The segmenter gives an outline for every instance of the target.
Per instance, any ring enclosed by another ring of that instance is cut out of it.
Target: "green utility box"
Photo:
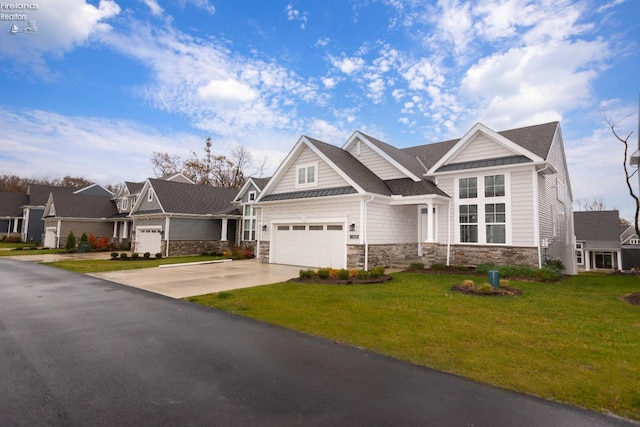
[[[490,270],[489,272],[488,270],[488,275],[489,283],[494,287],[499,287],[500,285],[500,278],[499,271],[495,270]]]

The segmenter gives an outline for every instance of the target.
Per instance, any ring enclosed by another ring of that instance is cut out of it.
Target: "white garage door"
[[[340,224],[279,224],[274,226],[274,233],[271,248],[271,263],[295,265],[320,268],[324,267],[341,268],[346,267],[346,238],[344,226]]]
[[[136,245],[135,252],[139,253],[143,253],[148,252],[153,255],[154,254],[161,252],[161,228],[136,228]]]
[[[44,247],[53,248],[57,247],[56,246],[56,227],[47,227],[45,231],[45,236]]]

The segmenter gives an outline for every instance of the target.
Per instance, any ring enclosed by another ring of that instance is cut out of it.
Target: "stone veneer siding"
[[[494,246],[472,245],[450,245],[450,264],[455,265],[476,266],[476,265],[490,262],[499,265],[527,265],[538,269],[538,248],[532,247]],[[440,244],[423,244],[423,262],[428,266],[434,263],[440,263],[445,264],[447,255],[447,246]]]
[[[370,269],[377,266],[389,266],[393,260],[402,259],[414,259],[418,257],[418,243],[408,244],[370,244],[368,247],[368,266]],[[347,268],[356,268],[360,269],[364,268],[365,262],[365,245],[347,245]]]
[[[227,250],[232,246],[233,242],[225,241],[195,240],[183,241],[171,240],[169,243],[169,256],[198,255],[203,252],[216,252],[221,253]],[[166,252],[166,241],[162,241],[163,256]]]
[[[259,256],[258,258],[259,262],[265,263],[269,263],[269,257],[270,241],[260,241],[259,246]]]

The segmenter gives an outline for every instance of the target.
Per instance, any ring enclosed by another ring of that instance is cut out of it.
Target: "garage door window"
[[[293,227],[292,225],[292,230],[297,231],[303,231],[307,228],[305,226],[295,225]]]
[[[328,225],[327,228],[328,231],[342,231],[343,229],[342,225]]]
[[[280,231],[287,231],[289,230],[289,226],[281,226],[283,225],[279,226],[276,228]]]
[[[321,231],[323,230],[323,226],[321,225],[310,225],[309,228],[310,231]]]

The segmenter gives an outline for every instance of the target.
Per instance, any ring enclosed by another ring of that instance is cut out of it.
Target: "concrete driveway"
[[[255,260],[242,260],[192,265],[177,265],[133,270],[128,270],[98,273],[92,273],[91,276],[160,294],[174,298],[182,298],[192,296],[275,283],[284,281],[298,276],[300,267],[260,263]]]

